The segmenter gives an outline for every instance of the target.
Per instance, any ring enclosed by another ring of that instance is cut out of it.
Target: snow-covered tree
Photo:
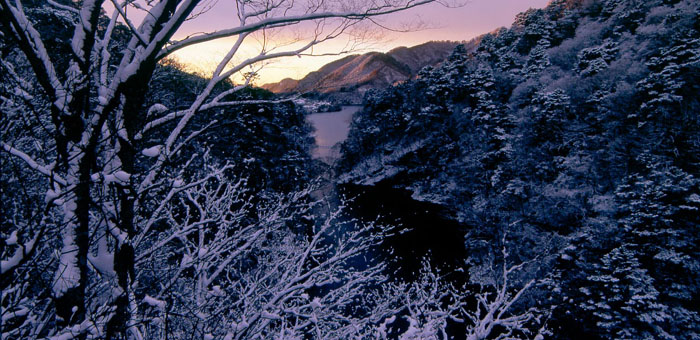
[[[425,260],[417,279],[409,283],[393,282],[385,284],[379,299],[382,312],[374,313],[380,318],[373,329],[376,339],[391,339],[414,340],[419,339],[444,340],[452,338],[459,331],[465,332],[462,336],[471,340],[496,339],[541,339],[543,334],[548,334],[546,325],[551,309],[532,300],[532,292],[547,280],[530,271],[535,261],[513,261],[504,236],[502,248],[496,252],[493,262],[488,265],[471,268],[470,279],[471,284],[457,287],[452,280],[460,275],[465,275],[464,271],[447,273],[431,267]]]
[[[538,279],[532,278],[519,282],[515,276],[527,266],[528,262],[524,262],[511,266],[508,261],[509,253],[504,243],[502,250],[502,262],[497,272],[501,276],[496,278],[492,288],[494,291],[481,292],[476,295],[477,305],[475,310],[467,311],[467,318],[472,322],[468,327],[467,340],[479,340],[491,338],[498,339],[515,339],[522,338],[533,339],[542,338],[542,333],[546,332],[546,318],[549,312],[548,308],[541,306],[532,306],[527,309],[517,305],[525,294],[538,283]]]
[[[607,41],[601,46],[583,49],[578,55],[578,64],[577,66],[582,76],[590,76],[599,73],[608,68],[610,62],[616,58],[617,48],[613,42]]]
[[[64,339],[94,337],[149,338],[143,312],[163,307],[160,296],[146,295],[139,271],[149,263],[139,262],[140,247],[158,240],[168,228],[153,228],[153,220],[172,215],[172,220],[194,229],[197,223],[180,214],[196,207],[197,197],[188,202],[181,196],[214,174],[185,175],[180,153],[215,122],[193,130],[190,124],[207,110],[256,103],[231,96],[245,88],[252,77],[235,86],[228,80],[238,73],[254,70],[272,59],[313,53],[312,47],[345,34],[357,39],[358,27],[369,18],[419,6],[433,0],[377,1],[347,3],[331,1],[236,1],[229,27],[176,39],[185,21],[194,20],[212,4],[200,0],[118,1],[87,0],[78,2],[61,0],[32,2],[5,0],[0,2],[0,24],[3,45],[2,76],[17,87],[3,89],[3,121],[22,119],[32,122],[32,127],[2,135],[2,149],[19,173],[31,172],[32,180],[41,183],[43,194],[30,193],[26,196],[42,202],[32,215],[17,214],[10,228],[3,232],[2,264],[3,300],[3,338],[55,337]],[[232,39],[230,48],[186,106],[145,105],[149,82],[160,62],[181,49],[209,41]],[[256,36],[296,27],[301,39],[294,44],[273,47],[266,38],[257,55],[241,58],[242,46]],[[213,287],[212,272],[202,273],[200,293]],[[32,281],[32,270],[51,276],[46,287]],[[207,195],[212,200],[227,198],[227,188]],[[229,218],[225,212],[215,211],[216,218]]]
[[[522,70],[524,78],[528,78],[537,77],[539,73],[551,65],[548,55],[546,51],[550,46],[550,42],[545,39],[541,39],[530,52],[525,66]]]
[[[641,268],[639,260],[628,247],[620,247],[613,250],[602,258],[601,263],[595,274],[587,277],[588,283],[581,286],[581,291],[586,297],[583,308],[593,314],[602,337],[611,338],[663,338],[674,339],[660,326],[667,322],[670,317],[666,307],[658,301],[659,292],[654,287],[653,280],[645,269]]]
[[[151,242],[143,241],[144,245],[137,250],[137,264],[149,264],[137,267],[141,291],[148,292],[137,307],[143,309],[138,329],[143,335],[165,337],[169,334],[191,334],[198,338],[244,339],[256,336],[264,338],[292,338],[310,335],[320,339],[343,339],[354,338],[368,327],[369,318],[361,312],[348,312],[370,287],[383,281],[380,264],[357,266],[368,248],[376,244],[384,233],[368,225],[352,227],[344,233],[337,230],[343,219],[342,211],[333,211],[325,219],[305,227],[298,224],[297,216],[313,214],[316,205],[328,202],[307,202],[311,189],[257,203],[245,191],[245,181],[229,181],[221,171],[211,170],[207,178],[183,187],[173,188],[170,194],[178,197],[162,209],[168,212],[162,219],[152,218],[152,229],[161,222],[171,226]],[[252,212],[257,216],[255,223],[247,222]]]
[[[406,283],[393,283],[385,285],[384,298],[387,302],[383,304],[390,307],[384,310],[390,312],[374,330],[376,338],[384,340],[397,338],[403,340],[417,340],[422,339],[431,340],[446,339],[450,338],[447,332],[449,322],[456,323],[464,322],[462,313],[466,303],[466,293],[463,289],[455,287],[444,279],[441,272],[431,267],[425,259],[417,280]],[[397,319],[403,319],[407,325],[400,327]]]
[[[558,0],[543,9],[532,9],[518,16],[511,29],[500,29],[481,37],[473,53],[459,70],[465,78],[454,84],[457,91],[448,88],[445,67],[429,68],[413,86],[403,86],[404,96],[376,97],[383,110],[410,111],[428,107],[428,98],[438,98],[447,104],[438,115],[443,118],[420,130],[391,130],[395,123],[383,122],[381,141],[369,153],[377,153],[406,141],[420,140],[420,149],[387,161],[385,167],[395,170],[390,184],[426,195],[439,195],[444,204],[469,226],[467,241],[472,266],[494,245],[494,226],[520,220],[517,243],[524,252],[540,252],[544,240],[566,243],[565,250],[554,265],[549,303],[557,306],[551,317],[552,338],[697,338],[698,308],[689,301],[697,300],[697,182],[700,127],[698,119],[698,42],[700,2],[687,0],[610,0],[598,1]],[[345,157],[363,161],[363,155],[350,146]],[[352,142],[365,140],[359,132],[351,131]],[[372,115],[374,107],[368,107],[357,119]],[[359,183],[363,175],[354,173]]]
[[[542,9],[530,9],[517,15],[513,24],[514,29],[522,31],[517,44],[517,51],[521,53],[527,53],[543,40],[549,42],[551,39],[551,32],[553,31],[554,25],[553,21],[549,19],[547,12]]]

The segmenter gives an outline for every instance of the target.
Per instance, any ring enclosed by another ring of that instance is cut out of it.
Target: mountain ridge
[[[446,59],[452,51],[461,42],[445,41],[432,41],[410,47],[397,47],[385,53],[378,52],[350,55],[322,66],[319,70],[310,73],[300,80],[286,78],[278,82],[265,84],[260,87],[275,93],[288,93],[295,92],[304,93],[315,92],[323,94],[329,94],[339,92],[353,92],[361,95],[369,89],[384,88],[400,82],[414,78],[423,67],[438,64]]]

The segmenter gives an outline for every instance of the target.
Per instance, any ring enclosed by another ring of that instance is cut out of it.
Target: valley
[[[468,32],[468,24],[502,19],[506,10],[535,1],[0,1],[0,339],[490,340],[490,339],[700,339],[700,2],[696,0],[552,0],[508,18],[509,26]],[[300,78],[259,85],[261,79],[278,79],[314,56],[339,58]],[[394,37],[401,32],[419,45],[358,50],[384,33]],[[431,28],[413,14],[433,15],[439,22],[462,29],[450,36],[463,41],[441,40],[439,25]],[[185,63],[177,57],[185,54],[215,59],[212,65]],[[277,78],[266,78],[263,70],[283,67]],[[468,7],[483,11],[466,16]]]
[[[375,249],[369,262],[377,261],[388,264],[387,270],[394,279],[415,280],[421,268],[422,262],[415,259],[426,259],[434,267],[439,267],[451,273],[445,277],[456,282],[465,283],[461,259],[465,258],[464,237],[465,227],[454,221],[445,207],[412,199],[411,192],[393,187],[389,182],[380,185],[368,186],[338,183],[333,167],[336,161],[341,157],[340,146],[348,136],[352,116],[363,108],[357,106],[344,106],[340,112],[312,113],[306,116],[313,128],[316,145],[312,152],[312,157],[321,160],[328,165],[327,172],[321,176],[325,184],[312,195],[329,203],[330,208],[316,211],[321,215],[317,220],[322,220],[339,205],[344,205],[346,210],[344,218],[337,222],[339,229],[346,228],[345,224],[359,218],[366,223],[375,222],[393,229],[390,235]]]

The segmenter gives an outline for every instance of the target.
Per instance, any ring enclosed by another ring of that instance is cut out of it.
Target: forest
[[[508,261],[528,264],[517,277],[522,282],[534,280],[530,301],[517,308],[546,310],[550,338],[653,339],[690,339],[698,337],[698,233],[700,190],[698,179],[699,123],[700,5],[693,1],[554,1],[546,8],[521,13],[512,26],[480,37],[474,49],[457,48],[441,66],[423,69],[418,80],[367,95],[365,109],[354,118],[350,137],[343,146],[342,180],[349,183],[383,183],[410,190],[415,198],[447,206],[452,216],[466,226],[465,246],[470,257],[463,260],[472,281],[494,280],[482,272],[491,271],[500,247],[509,249]]]
[[[362,38],[373,19],[427,4],[435,0],[309,1],[236,0],[235,22],[227,28],[175,38],[180,27],[213,5],[195,0],[0,0],[0,332],[2,339],[412,339],[700,339],[700,46],[700,2],[689,0],[552,0],[547,7],[520,13],[512,24],[458,45],[444,61],[422,68],[414,78],[368,91],[350,123],[348,136],[333,161],[314,158],[314,128],[308,121],[310,107],[337,106],[297,94],[277,94],[256,86],[257,71],[269,60],[312,53],[315,46],[345,34]],[[230,48],[210,74],[194,73],[170,54],[214,39],[233,39]],[[299,27],[309,28],[310,36],[288,45],[268,46],[267,35]],[[238,58],[245,39],[263,41],[259,54]]]

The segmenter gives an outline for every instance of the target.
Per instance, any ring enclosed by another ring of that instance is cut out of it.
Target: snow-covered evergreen
[[[363,173],[362,162],[381,157],[384,169],[394,169],[381,180],[421,194],[414,197],[440,196],[440,204],[451,209],[467,229],[468,264],[474,266],[484,262],[484,248],[495,250],[504,232],[520,260],[542,256],[540,270],[547,268],[547,289],[534,288],[532,294],[539,308],[553,310],[547,324],[549,338],[650,338],[687,339],[699,337],[700,311],[693,301],[699,297],[697,262],[700,257],[697,211],[700,121],[698,117],[700,10],[698,1],[630,1],[626,0],[560,1],[520,14],[511,28],[498,30],[479,38],[474,52],[456,48],[454,55],[440,66],[422,71],[420,79],[368,96],[366,109],[357,117],[343,150],[345,157],[340,166],[347,182],[362,183],[376,173]],[[364,132],[372,128],[382,132],[370,136]]]

